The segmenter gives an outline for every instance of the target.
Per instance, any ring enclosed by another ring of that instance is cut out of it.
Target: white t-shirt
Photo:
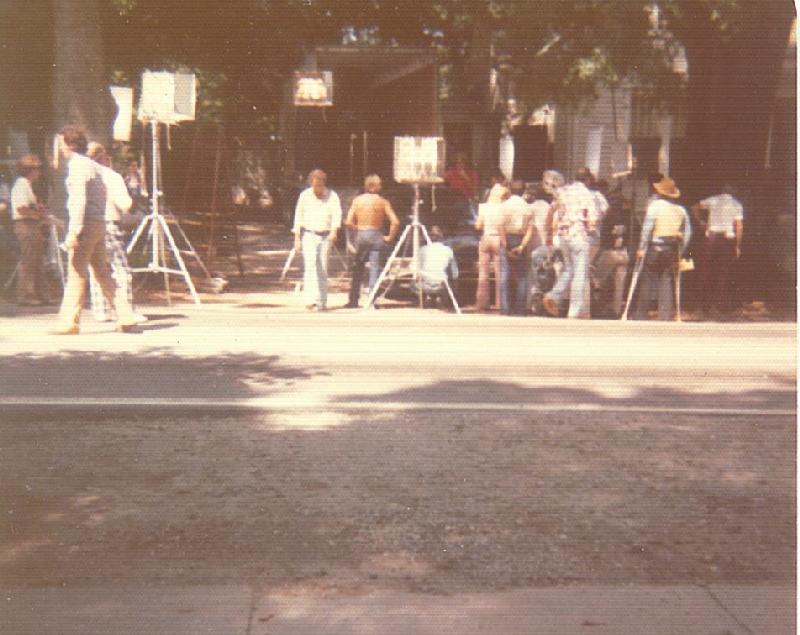
[[[26,177],[18,177],[13,186],[11,193],[11,200],[12,216],[13,220],[18,220],[24,218],[18,211],[19,208],[37,204],[37,199],[30,182]]]
[[[101,177],[106,188],[107,197],[106,201],[105,218],[107,222],[110,221],[117,222],[121,220],[121,214],[126,212],[132,207],[132,200],[130,196],[126,185],[122,176],[112,169],[106,166],[98,164]]]
[[[725,233],[726,237],[731,238],[735,238],[735,220],[743,220],[743,207],[734,197],[728,194],[720,194],[701,201],[701,205],[709,209],[708,231],[715,233]]]
[[[506,232],[513,234],[522,234],[526,232],[532,214],[531,207],[520,195],[512,195],[505,201],[502,204],[506,214]]]

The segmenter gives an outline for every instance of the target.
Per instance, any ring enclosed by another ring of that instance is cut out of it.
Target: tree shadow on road
[[[114,353],[69,351],[53,355],[21,354],[6,356],[0,370],[0,394],[17,397],[36,397],[105,398],[118,396],[132,398],[191,398],[224,399],[252,397],[271,387],[284,386],[327,373],[319,370],[289,366],[281,363],[279,356],[238,353],[226,353],[207,356],[186,356],[160,348],[148,348],[136,353]]]
[[[418,404],[423,407],[425,403],[448,404],[469,408],[469,404],[490,403],[505,407],[522,406],[563,407],[567,409],[583,406],[656,409],[697,408],[733,410],[774,409],[794,410],[796,405],[796,382],[787,377],[773,378],[772,383],[779,383],[786,388],[773,388],[737,389],[736,384],[715,390],[710,382],[685,390],[649,385],[653,381],[649,377],[639,375],[626,380],[632,387],[614,395],[599,389],[593,390],[584,388],[544,384],[533,386],[487,379],[477,380],[444,380],[420,386],[405,388],[377,395],[373,393],[358,393],[336,397],[335,401],[342,403],[363,401],[381,403]],[[565,376],[563,382],[568,385],[571,379]]]

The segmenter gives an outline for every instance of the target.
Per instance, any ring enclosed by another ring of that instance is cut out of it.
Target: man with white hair
[[[568,318],[577,319],[589,319],[590,309],[586,288],[589,283],[589,259],[590,245],[589,236],[596,231],[599,218],[597,203],[593,194],[582,181],[576,178],[572,183],[556,190],[553,208],[553,231],[558,233],[560,249],[564,258],[564,266],[552,290],[544,296],[543,302],[545,310],[552,316],[559,315],[559,304],[569,292],[569,303]]]
[[[325,172],[316,168],[308,175],[309,187],[300,194],[296,205],[293,232],[295,236],[295,251],[303,253],[304,270],[303,287],[307,311],[327,311],[328,259],[331,245],[334,244],[342,221],[342,210],[340,200],[337,194],[326,186],[327,176]]]

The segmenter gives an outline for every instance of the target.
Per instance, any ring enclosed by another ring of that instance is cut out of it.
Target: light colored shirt
[[[660,198],[655,198],[648,206],[642,229],[640,243],[640,249],[645,250],[648,244],[661,238],[682,238],[682,247],[681,252],[685,251],[691,238],[691,223],[687,212],[684,207]]]
[[[501,229],[505,228],[507,217],[506,210],[501,203],[484,203],[479,205],[478,222],[482,222],[483,236],[488,237],[501,235]]]
[[[454,280],[458,278],[459,273],[453,250],[448,246],[440,242],[435,242],[423,246],[420,250],[420,270],[424,283],[434,286],[443,282],[449,279]]]
[[[342,221],[342,210],[339,196],[333,191],[327,188],[322,198],[316,196],[313,189],[309,187],[300,194],[296,205],[293,231],[296,235],[302,229],[318,232],[324,232],[338,229]]]
[[[67,194],[67,208],[69,216],[69,233],[79,234],[85,225],[90,222],[104,222],[107,197],[106,189],[100,171],[101,166],[85,156],[74,152],[69,160],[67,176],[65,182]]]
[[[532,213],[531,205],[527,203],[524,198],[518,195],[512,195],[507,200],[502,203],[506,216],[506,223],[505,227],[508,234],[525,234],[531,221]]]
[[[573,239],[586,239],[588,231],[594,231],[599,218],[597,203],[593,192],[580,182],[575,182],[557,189],[554,205],[554,216],[559,236],[567,236]]]
[[[122,176],[112,169],[106,166],[99,165],[101,177],[106,188],[107,196],[105,214],[106,221],[117,222],[121,221],[121,214],[129,211],[132,205],[132,200],[130,196],[126,185]]]
[[[30,181],[25,177],[20,176],[16,179],[11,192],[11,201],[10,199],[13,220],[18,220],[25,217],[18,212],[19,208],[30,206],[35,206],[38,202]]]
[[[743,221],[743,207],[739,201],[729,194],[720,194],[701,201],[701,205],[709,209],[708,232],[723,233],[729,238],[735,238],[735,220]]]
[[[609,208],[609,204],[605,196],[599,191],[593,191],[599,219],[602,220],[607,212]]]

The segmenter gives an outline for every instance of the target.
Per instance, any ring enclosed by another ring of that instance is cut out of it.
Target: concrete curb
[[[240,585],[221,586],[71,587],[35,589],[20,588],[3,590],[0,608],[0,630],[11,635],[58,633],[66,635],[116,634],[156,634],[185,635],[201,633],[261,635],[383,635],[406,634],[429,635],[470,635],[482,633],[501,635],[639,635],[647,632],[657,635],[786,635],[795,632],[795,587],[764,585],[733,585],[705,587],[690,585],[662,586],[570,586],[442,596],[379,590],[346,593],[300,585],[290,589],[260,590]]]

